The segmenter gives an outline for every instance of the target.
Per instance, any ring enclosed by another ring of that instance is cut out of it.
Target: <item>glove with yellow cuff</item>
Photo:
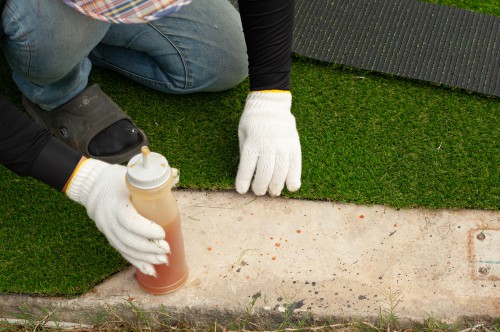
[[[273,196],[279,196],[285,185],[289,191],[295,191],[299,189],[301,184],[301,149],[295,119],[291,112],[292,97],[290,91],[280,90],[251,91],[247,98],[244,110],[240,119],[238,131],[240,155],[240,160],[236,180],[236,190],[242,194],[247,192],[251,183],[253,192],[257,195],[263,195],[267,192]]]
[[[67,185],[65,192],[70,199],[85,206],[89,217],[94,220],[97,227],[106,237],[111,245],[130,263],[147,275],[155,275],[156,271],[153,265],[168,263],[166,255],[170,253],[170,247],[164,239],[165,235],[163,228],[140,215],[133,206],[130,200],[130,194],[126,186],[125,178],[127,169],[121,165],[113,165],[94,159],[84,159],[77,167]]]

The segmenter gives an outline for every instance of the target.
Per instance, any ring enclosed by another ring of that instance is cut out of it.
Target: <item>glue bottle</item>
[[[172,292],[183,286],[188,279],[188,268],[185,255],[179,210],[174,196],[171,189],[178,179],[178,170],[170,167],[167,160],[163,155],[150,151],[147,146],[143,146],[140,153],[130,160],[127,166],[126,182],[131,194],[131,201],[139,214],[163,227],[166,235],[165,239],[171,248],[168,257],[168,264],[155,265],[157,276],[149,276],[136,269],[135,276],[140,286],[146,291],[153,294],[164,294]]]

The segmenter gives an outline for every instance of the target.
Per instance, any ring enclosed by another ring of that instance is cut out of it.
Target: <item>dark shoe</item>
[[[97,83],[88,87],[69,102],[54,110],[50,111],[45,111],[33,103],[23,96],[22,102],[28,113],[32,117],[36,123],[48,129],[59,139],[88,157],[111,163],[119,164],[127,162],[135,155],[140,153],[141,147],[148,144],[146,135],[139,129],[134,124],[131,118],[120,109],[118,105],[111,100],[100,88]],[[109,127],[121,120],[126,120],[130,122],[131,134],[139,136],[134,144],[112,155],[92,155],[89,151],[89,145],[94,137]]]

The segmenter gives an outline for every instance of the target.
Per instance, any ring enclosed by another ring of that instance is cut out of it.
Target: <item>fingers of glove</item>
[[[136,252],[130,251],[132,252],[126,252],[121,254],[128,257],[129,257],[138,261],[140,261],[144,262],[148,264],[158,265],[163,264],[168,264],[169,260],[168,261],[168,256],[165,254],[159,255],[155,254],[143,253]]]
[[[253,192],[257,195],[264,195],[267,191],[272,178],[275,166],[275,154],[271,151],[267,150],[260,154],[258,161],[254,179],[252,184],[252,188]]]
[[[272,196],[279,196],[284,187],[285,183],[289,170],[289,159],[287,154],[279,154],[276,159],[275,164],[274,170],[269,186],[269,194]]]
[[[119,240],[122,244],[121,248],[122,252],[126,253],[130,255],[143,255],[145,254],[162,255],[170,253],[170,248],[168,244],[165,240],[159,240],[147,239],[132,233],[127,233],[125,232],[119,235]]]
[[[122,250],[127,247],[122,243],[111,233],[107,237],[112,247],[113,247],[130,263],[147,275],[156,276],[156,271],[153,265],[156,264],[164,264],[168,263],[168,259],[165,254],[161,255],[138,255],[132,251],[126,250]]]
[[[301,184],[301,171],[302,167],[301,162],[301,152],[300,146],[296,149],[296,153],[293,153],[290,158],[290,164],[286,181],[286,185],[288,190],[292,192],[296,191],[300,188]]]
[[[122,228],[128,232],[135,234],[140,237],[149,239],[158,240],[165,238],[165,233],[162,227],[143,217],[137,212],[129,202],[124,209],[119,210],[117,215],[118,221]]]
[[[246,130],[240,128],[238,131],[239,146],[240,154],[241,156],[243,153],[243,149],[245,145],[247,138]]]
[[[252,149],[249,144],[243,146],[240,156],[240,160],[237,174],[236,179],[236,189],[238,193],[243,194],[247,192],[250,186],[251,181],[254,174],[257,163],[258,157],[257,152]]]
[[[157,276],[156,270],[153,265],[143,261],[135,259],[135,258],[125,255],[121,255],[130,263],[138,269],[143,273],[147,275],[153,276]]]
[[[151,264],[162,263],[164,262],[163,256],[171,252],[168,243],[164,240],[150,240],[139,237],[135,234],[122,232],[111,229],[106,229],[105,235],[112,246],[123,255],[127,255],[136,259],[141,259],[146,261]],[[152,256],[156,256],[156,258],[148,259]]]

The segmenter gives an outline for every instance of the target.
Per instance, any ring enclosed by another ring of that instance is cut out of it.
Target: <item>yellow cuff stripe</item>
[[[90,160],[89,159],[83,156],[75,168],[72,174],[63,188],[62,192],[66,192],[75,176],[86,161]]]
[[[287,93],[291,91],[287,90],[284,90],[273,89],[269,90],[258,90],[256,91],[263,92],[272,92],[283,93]]]

